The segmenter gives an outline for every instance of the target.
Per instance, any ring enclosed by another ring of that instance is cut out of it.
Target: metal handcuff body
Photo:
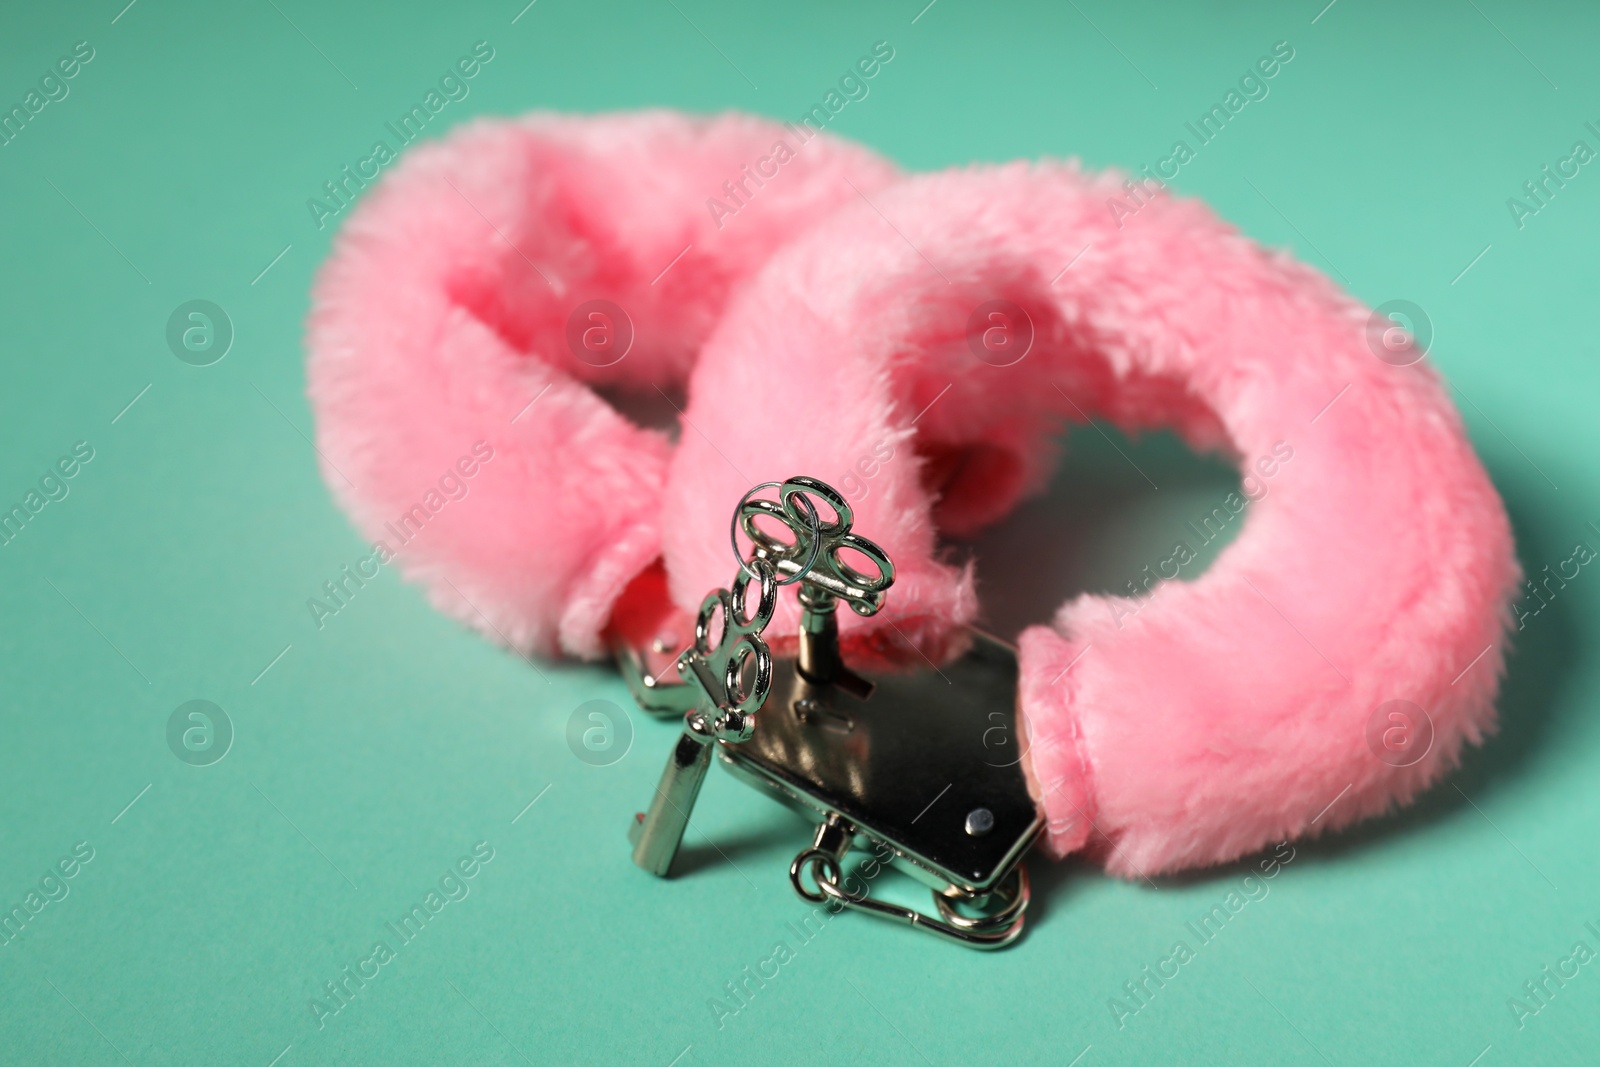
[[[1023,858],[1043,828],[1018,760],[1001,766],[988,761],[982,738],[999,725],[1016,733],[1016,652],[1011,646],[976,631],[967,654],[942,667],[860,675],[840,658],[835,610],[841,600],[864,617],[878,612],[894,579],[894,566],[880,547],[852,532],[853,510],[836,489],[811,477],[757,485],[740,500],[729,525],[739,568],[731,587],[708,593],[696,618],[693,644],[673,661],[681,682],[668,684],[646,672],[640,652],[619,648],[625,676],[642,707],[664,717],[683,712],[684,726],[647,812],[636,815],[630,834],[635,864],[659,876],[668,876],[714,752],[734,776],[820,821],[813,842],[790,864],[791,883],[805,900],[862,910],[978,948],[1002,948],[1021,936],[1030,893]],[[869,843],[892,864],[933,889],[937,915],[902,907],[845,889],[846,854]],[[801,618],[796,656],[776,659],[761,636],[775,610],[779,587],[798,583]],[[775,538],[757,524],[763,516],[786,527],[793,540]],[[847,549],[867,559],[875,573],[862,573],[840,556]],[[754,546],[748,560],[739,552],[737,533],[741,528]],[[763,489],[777,489],[778,501],[752,498]],[[713,620],[721,615],[720,638],[712,640]],[[823,523],[819,503],[835,514]]]

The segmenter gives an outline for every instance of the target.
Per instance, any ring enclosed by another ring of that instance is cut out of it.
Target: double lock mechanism
[[[792,886],[808,901],[863,910],[982,949],[1008,946],[1022,934],[1030,890],[1022,859],[1043,829],[1018,759],[998,760],[989,739],[999,729],[1020,743],[1016,704],[1017,660],[1013,647],[975,630],[962,656],[942,666],[857,674],[840,656],[837,610],[842,601],[862,617],[878,613],[894,580],[894,566],[879,546],[852,532],[853,511],[840,493],[819,479],[797,477],[754,487],[736,507],[729,530],[739,568],[730,587],[710,592],[699,609],[691,645],[672,660],[673,635],[650,635],[642,645],[619,644],[615,652],[640,706],[662,717],[684,714],[684,726],[646,813],[636,815],[630,833],[635,864],[661,877],[669,875],[714,752],[736,777],[820,821],[812,844],[800,852],[789,869]],[[936,913],[918,911],[844,889],[851,848],[869,848],[932,889]],[[797,585],[801,617],[795,658],[774,658],[762,635],[776,609],[781,586]],[[748,557],[739,548],[741,529],[753,547]],[[777,501],[756,496],[775,488]]]

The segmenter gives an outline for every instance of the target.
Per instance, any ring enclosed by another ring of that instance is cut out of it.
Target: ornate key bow
[[[677,670],[696,691],[696,707],[688,715],[687,728],[707,738],[737,742],[747,740],[753,730],[754,712],[764,704],[771,686],[772,666],[770,650],[761,635],[775,611],[778,583],[772,562],[758,557],[736,575],[732,589],[717,588],[704,599],[696,619],[694,645],[678,659]],[[758,602],[754,613],[745,614],[751,582],[758,584]],[[713,619],[720,614],[722,634],[714,646],[711,641]],[[746,679],[746,664],[753,660],[753,668]]]
[[[886,553],[875,543],[852,532],[854,516],[851,506],[833,487],[814,478],[798,476],[779,484],[779,500],[750,499],[755,489],[742,500],[734,519],[753,543],[755,560],[768,560],[786,577],[779,583],[804,582],[799,597],[802,609],[797,665],[801,676],[814,683],[835,686],[863,700],[874,687],[844,664],[838,650],[837,600],[845,600],[858,615],[869,616],[881,609],[884,593],[894,581],[894,568]],[[757,520],[763,516],[778,521],[790,531],[793,541],[783,542],[758,526]],[[870,575],[856,569],[842,555],[848,550],[861,556],[873,567]],[[834,520],[822,523],[817,508],[818,500],[834,512]]]
[[[823,594],[848,601],[859,615],[873,615],[882,605],[883,594],[893,582],[894,568],[886,553],[875,543],[852,532],[854,517],[852,507],[832,486],[813,478],[798,475],[782,483],[768,483],[747,493],[736,513],[736,523],[752,541],[755,558],[769,560],[784,577],[779,585],[805,580],[814,596]],[[758,526],[756,520],[765,515],[786,527],[794,539],[786,544]],[[855,551],[872,564],[875,574],[869,576],[852,567],[840,554],[845,550]],[[779,488],[779,500],[751,499],[755,491],[771,487]],[[831,522],[822,522],[813,497],[829,506],[835,517]]]

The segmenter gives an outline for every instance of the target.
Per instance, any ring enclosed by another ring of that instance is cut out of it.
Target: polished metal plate
[[[875,685],[868,699],[856,699],[837,687],[812,685],[796,673],[793,659],[774,659],[771,697],[760,712],[751,739],[737,745],[717,743],[718,754],[732,772],[812,814],[839,814],[861,833],[890,847],[913,865],[907,869],[938,890],[952,885],[974,894],[990,890],[1008,873],[1044,826],[1026,787],[1019,756],[1023,748],[1016,699],[1018,668],[1014,647],[976,631],[970,648],[962,657],[937,669],[862,674]]]

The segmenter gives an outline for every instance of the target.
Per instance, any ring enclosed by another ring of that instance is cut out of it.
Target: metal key
[[[779,583],[803,582],[799,597],[802,608],[797,661],[801,676],[818,685],[834,685],[860,699],[869,697],[873,686],[845,665],[839,653],[836,609],[841,599],[860,615],[871,616],[882,607],[884,594],[894,581],[894,568],[886,553],[875,543],[852,532],[854,510],[835,488],[815,478],[796,476],[779,485],[779,501],[744,498],[734,519],[753,543],[755,558],[770,560],[784,579]],[[785,525],[794,539],[788,544],[776,539],[756,524],[762,515]],[[872,564],[875,574],[868,575],[855,570],[840,555],[846,549],[855,551]],[[822,523],[818,516],[815,500],[821,500],[835,513],[834,521]]]
[[[705,598],[696,619],[694,645],[678,659],[677,670],[694,692],[695,707],[686,714],[684,732],[674,747],[647,814],[637,815],[630,836],[635,864],[661,877],[669,873],[709,766],[713,741],[737,743],[747,740],[754,730],[754,714],[766,700],[772,681],[771,653],[760,635],[770,621],[776,606],[778,581],[773,563],[758,557],[736,575],[732,590],[718,588]],[[746,615],[747,594],[752,582],[759,587],[759,599],[754,613]],[[711,642],[711,619],[720,613],[722,634],[714,646]]]

